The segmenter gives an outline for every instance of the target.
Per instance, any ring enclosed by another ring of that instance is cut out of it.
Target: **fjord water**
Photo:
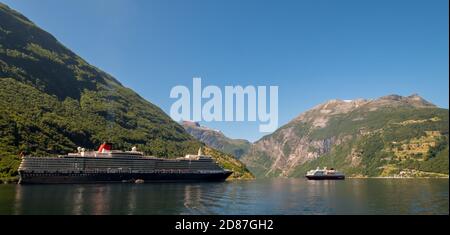
[[[236,181],[217,183],[159,183],[137,184],[96,184],[74,185],[0,185],[0,214],[449,214],[449,179],[347,179],[343,181],[308,181],[304,179],[274,179],[272,180]]]

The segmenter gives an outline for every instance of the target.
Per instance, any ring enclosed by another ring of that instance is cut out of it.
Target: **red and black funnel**
[[[100,146],[98,150],[99,153],[102,153],[104,151],[110,151],[112,149],[112,145],[111,143],[107,143],[105,142],[101,145]]]

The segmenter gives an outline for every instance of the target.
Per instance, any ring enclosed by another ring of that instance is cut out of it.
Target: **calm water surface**
[[[161,183],[139,184],[105,184],[83,185],[0,185],[0,214],[449,214],[449,179],[348,179],[344,181],[309,181],[302,179],[275,179],[271,180],[239,181],[218,183]]]

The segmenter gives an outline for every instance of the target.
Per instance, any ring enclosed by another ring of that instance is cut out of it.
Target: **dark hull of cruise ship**
[[[305,177],[309,180],[344,180],[345,178],[345,176],[328,175],[326,176],[307,176]]]
[[[70,184],[85,183],[109,183],[134,182],[137,180],[142,180],[146,183],[155,182],[184,182],[207,181],[225,181],[227,177],[233,173],[229,171],[225,171],[220,173],[35,173],[19,172],[20,176],[19,184],[62,184],[66,183]]]

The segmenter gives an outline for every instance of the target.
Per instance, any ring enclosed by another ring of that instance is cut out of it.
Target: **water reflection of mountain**
[[[224,192],[220,187],[215,187],[213,183],[194,183],[190,184],[170,183],[166,184],[160,183],[142,185],[126,184],[82,185],[20,185],[15,188],[13,208],[15,214],[117,214],[201,214],[208,210],[210,206],[214,207],[216,202],[220,202]]]
[[[217,183],[163,183],[141,184],[109,184],[87,185],[0,185],[0,214],[448,214],[448,180],[438,179],[350,179],[343,181],[309,181],[301,179],[275,179],[277,180],[244,181]]]

